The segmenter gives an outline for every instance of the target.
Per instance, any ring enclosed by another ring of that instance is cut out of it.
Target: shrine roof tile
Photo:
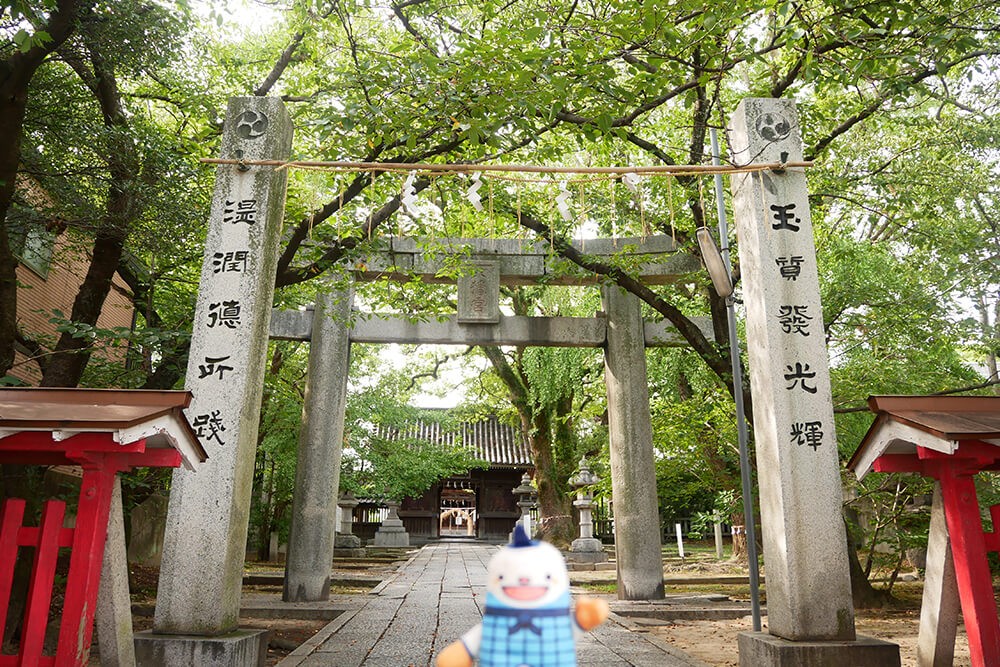
[[[473,449],[477,457],[487,461],[495,468],[528,468],[533,466],[529,445],[519,430],[501,422],[495,417],[488,417],[484,419],[459,423],[457,427],[431,420],[415,422],[402,429],[390,427],[380,427],[377,431],[380,437],[390,440],[410,439],[449,444],[464,443]]]

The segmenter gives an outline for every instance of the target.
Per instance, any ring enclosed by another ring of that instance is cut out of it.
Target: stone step
[[[302,602],[293,603],[254,601],[250,600],[240,606],[240,618],[273,619],[321,620],[331,621],[349,609],[342,605],[334,607],[328,602],[306,603]],[[150,618],[154,617],[155,605],[151,603],[136,603],[131,606],[133,616]]]
[[[330,584],[336,586],[362,586],[375,587],[383,581],[383,577],[359,574],[337,572],[330,577]],[[268,586],[283,586],[285,575],[281,572],[254,572],[243,574],[243,585]]]

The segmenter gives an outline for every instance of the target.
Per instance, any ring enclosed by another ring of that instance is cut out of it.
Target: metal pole
[[[760,632],[762,628],[759,595],[759,577],[749,458],[748,453],[748,433],[744,410],[741,356],[737,329],[734,296],[730,295],[726,300],[729,339],[734,391],[735,408],[737,421],[742,493],[744,507],[753,631]],[[720,250],[727,270],[732,276],[722,179],[721,173],[714,176],[717,203],[718,225],[721,246]],[[713,161],[714,165],[720,165],[720,153],[716,131],[713,127],[710,131]]]

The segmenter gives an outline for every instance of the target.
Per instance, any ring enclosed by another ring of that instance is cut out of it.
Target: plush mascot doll
[[[482,622],[443,650],[437,658],[437,667],[470,667],[478,657],[480,667],[576,667],[575,638],[601,624],[609,615],[609,607],[603,599],[580,598],[571,613],[568,573],[562,555],[550,544],[530,540],[519,524],[515,529],[513,542],[502,549],[489,561],[486,606]]]

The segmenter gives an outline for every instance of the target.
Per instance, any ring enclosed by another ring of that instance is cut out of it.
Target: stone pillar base
[[[599,539],[595,538],[577,538],[571,543],[570,552],[573,553],[604,553],[603,545]]]
[[[858,635],[855,641],[790,641],[762,632],[747,632],[738,634],[739,667],[843,667],[847,665],[854,667],[900,667],[899,646],[889,642]]]
[[[409,547],[409,535],[400,521],[398,526],[392,525],[386,525],[387,522],[383,522],[379,529],[375,532],[374,541],[374,547]]]
[[[593,540],[599,544],[597,549],[590,548],[592,545],[578,545],[579,539],[573,542],[569,551],[563,552],[565,558],[568,563],[603,563],[608,562],[609,558],[608,554],[601,548],[599,540]],[[578,548],[580,546],[585,548]]]
[[[352,534],[337,533],[334,540],[334,549],[360,549],[363,545],[360,538]]]
[[[195,664],[201,667],[264,667],[267,653],[269,630],[239,629],[226,635],[210,636],[154,634],[150,631],[135,633],[135,644],[136,664],[146,667],[190,667]]]

